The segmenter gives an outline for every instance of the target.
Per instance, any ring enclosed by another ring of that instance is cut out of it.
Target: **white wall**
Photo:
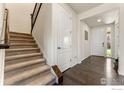
[[[115,43],[115,39],[118,39],[116,38],[115,37],[115,24],[112,24],[108,26],[111,27],[112,32],[111,33],[111,38],[112,36],[111,40],[111,44],[112,54],[112,58],[117,58],[115,57],[116,53],[115,50],[116,44]],[[117,48],[116,52],[118,50]]]
[[[118,51],[119,45],[119,13],[116,17],[114,27],[115,25],[114,29],[115,27],[115,56],[114,54],[116,60],[119,56],[119,49]]]
[[[0,6],[0,37],[2,33],[3,22],[4,10],[4,4],[1,3]]]
[[[124,75],[124,4],[120,4],[120,12],[119,25],[119,31],[120,29],[119,38],[119,74]]]
[[[53,43],[52,28],[52,5],[50,4],[43,4],[41,7],[39,14],[37,18],[37,20],[34,26],[33,33],[33,35],[35,39],[38,44],[39,47],[43,53],[45,58],[47,59],[47,62],[50,66],[52,63],[53,58],[52,60],[53,57],[53,53],[52,55],[53,51],[53,45],[52,41]]]
[[[4,71],[4,64],[5,54],[5,50],[4,49],[0,49],[0,85],[3,85],[3,81]],[[3,24],[3,20],[4,8],[4,4],[0,4],[0,39],[2,36],[1,35]]]
[[[35,38],[41,50],[44,54],[44,56],[47,60],[47,62],[49,65],[53,65],[57,64],[57,26],[56,28],[57,20],[57,14],[59,10],[57,10],[57,7],[60,6],[67,10],[72,16],[72,28],[73,26],[72,33],[72,59],[71,66],[75,65],[77,62],[77,37],[76,30],[77,32],[77,27],[76,22],[77,24],[77,16],[75,12],[66,4],[46,4],[44,3],[41,7],[40,13],[39,14],[35,25],[33,31],[33,35]]]
[[[90,56],[91,54],[91,50],[90,45],[91,47],[90,42],[91,40],[90,31],[91,33],[90,28],[85,22],[81,21],[81,22],[80,26],[81,24],[80,32],[80,58],[79,56],[80,61],[81,61]],[[88,33],[88,40],[85,40],[85,31],[89,32]]]
[[[0,85],[3,85],[4,75],[4,68],[5,56],[5,49],[0,49]]]
[[[30,14],[32,14],[33,13],[34,5],[33,3],[20,3],[22,4],[16,3],[7,3],[6,6],[7,9],[8,7],[9,11],[9,23],[10,31],[16,32],[29,33],[31,32],[31,18]]]
[[[61,7],[60,6],[64,8],[68,13],[70,13],[71,16],[72,14],[72,51],[71,60],[72,60],[70,65],[73,66],[78,63],[78,52],[77,54],[78,50],[77,46],[78,47],[77,45],[78,43],[77,40],[78,42],[77,37],[77,14],[66,4],[53,4],[53,13],[52,18],[53,16],[53,22],[52,20],[53,24],[52,22],[53,26],[53,32],[54,42],[52,43],[55,43],[54,48],[54,64],[57,64],[57,29],[56,28],[57,24],[56,26],[57,22],[57,14],[59,10],[57,10],[57,7]]]

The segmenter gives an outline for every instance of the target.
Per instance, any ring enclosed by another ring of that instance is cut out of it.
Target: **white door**
[[[105,42],[105,33],[106,33],[105,29],[101,27],[102,28],[99,27],[97,28],[93,28],[91,32],[92,34],[91,35],[91,39],[92,51],[92,55],[101,56],[105,56],[105,48],[106,50],[105,45],[106,47]]]
[[[58,16],[57,14],[58,19],[58,23],[57,26],[58,24],[57,39],[57,62],[59,67],[61,71],[64,71],[70,67],[71,55],[71,38],[72,24],[72,20],[70,14],[65,10],[63,10],[65,9],[61,7]]]

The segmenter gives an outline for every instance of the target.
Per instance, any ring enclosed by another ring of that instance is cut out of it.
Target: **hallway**
[[[77,64],[77,65],[69,69],[62,74],[64,74],[64,78],[63,85],[123,85],[124,83],[124,77],[120,76],[118,76],[118,75],[114,69],[114,60],[113,60],[109,58],[99,57],[96,56],[92,56],[84,60],[81,64]]]

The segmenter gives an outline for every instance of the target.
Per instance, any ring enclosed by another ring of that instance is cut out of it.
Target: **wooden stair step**
[[[28,38],[10,38],[10,42],[12,40],[13,41],[17,41],[15,40],[20,41],[22,40],[23,41],[35,41],[35,40],[31,38],[32,39]]]
[[[22,58],[11,60],[9,60],[5,62],[5,66],[10,65],[17,63],[28,61],[32,60],[41,59],[43,58],[43,55],[39,55],[35,56]]]
[[[35,42],[35,40],[33,39],[27,39],[29,38],[25,39],[18,39],[12,38],[11,40],[10,38],[10,43],[23,42]]]
[[[10,34],[19,35],[26,35],[31,36],[31,34],[26,33],[22,33],[14,32],[10,32]]]
[[[17,48],[15,49],[6,49],[6,56],[18,55],[25,54],[36,53],[40,53],[40,49],[38,48]]]
[[[17,49],[6,49],[6,52],[13,52],[22,51],[26,51],[35,50],[39,50],[39,48],[19,48]]]
[[[19,68],[26,66],[33,65],[31,64],[44,63],[45,61],[44,57],[43,59],[38,59],[24,62],[16,63],[11,65],[7,65],[5,68],[5,72],[13,70]]]
[[[16,35],[10,34],[10,38],[26,38],[33,39],[33,37],[31,36],[20,35]]]
[[[5,59],[6,61],[19,59],[29,57],[38,56],[42,55],[41,56],[43,55],[40,53],[34,53],[30,54],[26,54],[20,55],[9,56],[5,57]]]
[[[49,73],[39,74],[28,79],[21,82],[20,85],[41,85],[54,84],[52,82],[56,83],[55,82],[55,77],[52,73],[48,72]]]
[[[28,85],[44,85],[51,84],[49,83],[54,84],[52,83],[50,83],[54,81],[55,83],[55,76],[51,73],[47,74],[47,75],[42,77],[42,78],[39,77],[33,81],[28,83]]]
[[[10,47],[11,49],[16,48],[32,48],[37,47],[37,44],[35,43],[10,43]]]
[[[27,46],[34,45],[38,45],[35,43],[10,43],[10,46]]]
[[[45,72],[46,71],[50,70],[50,67],[47,65],[43,65],[45,66],[40,66],[35,68],[24,71],[20,73],[18,73],[14,75],[10,76],[12,77],[5,78],[5,82],[3,82],[7,85],[13,84],[20,81],[31,77],[32,76],[36,75],[36,74]]]

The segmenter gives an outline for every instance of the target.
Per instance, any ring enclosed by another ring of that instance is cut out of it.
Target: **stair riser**
[[[26,34],[14,33],[10,33],[11,36],[30,36],[31,38],[31,34]]]
[[[8,52],[6,51],[5,55],[8,56],[18,55],[23,54],[28,54],[35,53],[39,53],[41,51],[38,49],[36,50],[30,50],[18,51],[12,51]]]
[[[45,61],[41,61],[43,62],[40,61],[39,62],[35,63],[37,62],[31,64],[22,66],[23,67],[16,67],[8,69],[5,69],[5,72],[8,73],[14,70],[15,71],[16,70],[25,68],[25,67],[34,65],[39,64],[42,66],[43,65],[45,65]]]
[[[35,41],[31,40],[33,41],[29,40],[10,40],[10,43],[35,43]]]
[[[21,37],[32,37],[32,35],[28,35],[22,34],[12,34],[11,32],[10,36],[14,36],[18,37],[16,36]]]
[[[43,58],[42,55],[40,56],[36,56],[23,58],[17,59],[6,61],[5,67],[7,65],[15,64],[13,63],[15,63],[27,61],[34,60],[38,59]]]
[[[24,40],[22,39],[27,40],[34,40],[34,38],[32,37],[27,38],[23,37],[11,36],[9,37],[11,37],[10,40]]]
[[[10,36],[11,39],[33,39],[33,37],[27,37],[23,36],[25,37],[19,36]]]
[[[37,48],[37,45],[21,45],[23,46],[19,45],[19,46],[14,45],[9,47],[12,49],[23,48]]]

